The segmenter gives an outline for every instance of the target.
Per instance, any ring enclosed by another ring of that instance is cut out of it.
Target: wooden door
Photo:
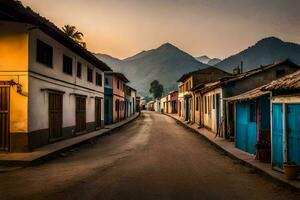
[[[50,140],[54,140],[62,137],[62,123],[63,105],[63,101],[62,94],[50,93],[49,94],[49,138]]]
[[[0,82],[0,125],[0,151],[8,151],[9,149],[9,137],[10,115],[10,110],[9,112],[10,106],[10,87],[8,83],[6,82]]]
[[[77,96],[76,99],[76,126],[75,131],[78,133],[82,132],[86,130],[86,97],[81,96]]]
[[[96,97],[95,100],[95,118],[96,128],[101,128],[101,119],[102,121],[101,116],[101,102],[102,104],[101,98]]]

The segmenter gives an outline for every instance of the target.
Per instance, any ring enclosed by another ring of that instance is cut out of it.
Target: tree
[[[161,98],[163,93],[163,86],[158,82],[160,81],[155,80],[151,82],[149,91],[153,96],[156,100],[156,98]]]
[[[68,36],[79,44],[83,46],[85,49],[86,47],[86,43],[82,41],[82,39],[84,35],[82,32],[78,31],[76,27],[71,25],[66,25],[62,27],[63,32]]]

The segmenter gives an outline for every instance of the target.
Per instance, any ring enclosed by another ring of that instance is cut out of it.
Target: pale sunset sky
[[[84,33],[84,39],[87,43],[87,47],[91,52],[104,53],[119,58],[125,58],[133,55],[143,50],[147,50],[155,48],[164,43],[169,42],[194,56],[207,55],[211,57],[217,57],[222,59],[236,53],[263,38],[270,36],[275,36],[287,41],[300,43],[300,0],[147,0],[34,0],[20,0],[25,6],[29,6],[34,10],[50,20],[60,27],[66,24],[75,25],[80,31]]]

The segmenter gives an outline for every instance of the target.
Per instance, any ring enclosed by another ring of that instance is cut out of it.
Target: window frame
[[[88,66],[87,69],[87,81],[91,83],[93,83],[93,69]],[[90,73],[91,71],[91,75]]]
[[[77,62],[76,71],[76,77],[80,79],[82,78],[82,63],[81,62]]]
[[[39,39],[36,39],[36,62],[37,62],[46,66],[46,67],[53,68],[53,47],[50,45],[49,45],[43,41]],[[48,58],[44,58],[46,57],[45,52],[43,53],[41,52],[49,50],[48,54],[49,52]],[[45,61],[46,60],[48,61]]]
[[[96,73],[96,85],[102,87],[103,83],[102,85],[102,74],[99,74],[97,71]],[[100,79],[100,80],[99,81],[99,79]]]
[[[63,73],[64,73],[71,76],[73,75],[73,59],[70,57],[64,54],[63,55]],[[69,66],[65,64],[67,64],[72,64]]]

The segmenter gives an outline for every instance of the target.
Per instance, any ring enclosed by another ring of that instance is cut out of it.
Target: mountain
[[[204,55],[205,56],[196,57],[196,59],[200,62],[205,63],[203,64],[208,64],[208,63],[211,59],[209,57]]]
[[[204,56],[196,57],[196,61],[197,60],[202,63],[212,66],[213,66],[220,62],[221,60],[217,58],[214,58],[212,59],[205,55]]]
[[[210,60],[207,64],[211,66],[213,66],[217,64],[223,60],[216,58],[214,58]]]
[[[285,42],[275,37],[269,37],[263,39],[259,41],[254,45],[246,49],[235,55],[231,56],[227,58],[215,65],[215,66],[224,70],[230,72],[243,61],[243,67],[244,71],[247,71],[262,65],[273,63],[277,61],[283,60],[287,58],[299,65],[300,65],[300,45],[293,43],[289,42]]]
[[[150,83],[154,80],[159,80],[159,82],[163,84],[165,90],[163,91],[168,92],[172,90],[177,89],[177,81],[183,74],[199,69],[203,69],[209,66],[198,61],[192,56],[169,43],[166,43],[155,49],[150,50],[141,52],[131,57],[121,60],[112,57],[104,54],[95,54],[99,59],[103,61],[107,64],[115,71],[121,72],[125,74],[131,82],[130,85],[135,88],[136,88],[140,95],[144,96],[148,96],[149,94]]]

